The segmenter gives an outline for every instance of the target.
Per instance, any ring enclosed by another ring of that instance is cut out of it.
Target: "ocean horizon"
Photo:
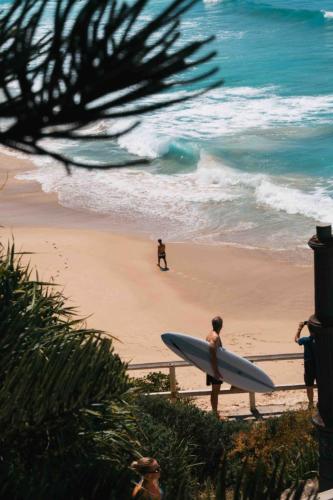
[[[218,51],[217,57],[201,68],[205,69],[217,64],[221,70],[210,81],[224,77],[224,85],[194,99],[144,115],[140,127],[114,141],[97,142],[91,141],[79,144],[59,143],[55,146],[79,160],[119,162],[138,157],[151,159],[149,166],[106,171],[85,171],[73,169],[73,174],[69,177],[62,166],[49,159],[34,158],[37,169],[20,175],[22,179],[37,180],[45,192],[57,192],[59,202],[66,207],[112,215],[116,219],[152,236],[158,235],[170,241],[197,241],[217,244],[228,243],[246,247],[278,250],[303,248],[317,223],[333,223],[333,76],[330,70],[333,62],[333,7],[329,1],[255,1],[208,0],[199,2],[183,17],[181,43],[216,35],[210,47]],[[91,132],[98,133],[120,129],[132,121],[106,121],[91,127]],[[141,22],[147,21],[169,3],[165,0],[156,0],[148,5]],[[188,85],[180,93],[185,95],[194,89]],[[149,99],[155,101],[166,97],[165,93]]]

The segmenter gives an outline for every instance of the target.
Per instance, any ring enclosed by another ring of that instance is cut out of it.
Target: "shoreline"
[[[43,190],[41,184],[37,180],[21,179],[17,179],[16,176],[38,168],[31,159],[15,157],[14,153],[5,152],[3,148],[0,152],[0,175],[3,175],[2,162],[2,158],[12,157],[15,165],[15,173],[12,180],[22,186],[20,188],[30,194],[39,194],[38,198],[42,198],[45,206],[45,201],[44,196],[48,196],[48,202],[57,207],[58,212],[56,226],[60,217],[60,223],[66,227],[75,227],[82,222],[81,217],[85,217],[84,227],[95,228],[102,230],[110,231],[116,234],[131,236],[151,240],[155,240],[160,236],[159,232],[153,231],[153,234],[147,230],[142,228],[138,228],[136,219],[124,215],[104,213],[87,209],[67,206],[60,203],[56,192],[47,192]],[[212,239],[208,236],[205,237],[197,236],[192,239],[175,239],[171,238],[170,241],[175,244],[187,244],[211,247],[219,247],[234,248],[249,252],[256,252],[261,254],[283,262],[291,262],[298,265],[312,265],[312,254],[308,251],[308,247],[305,240],[303,248],[299,246],[292,248],[269,248],[264,246],[243,244],[226,240],[227,241],[217,241]],[[52,219],[47,221],[49,226],[55,223]],[[35,225],[35,220],[30,220],[29,223]]]
[[[37,182],[23,181],[13,178],[19,173],[33,168],[32,162],[0,154],[0,179],[9,171],[9,178],[1,193],[0,199],[2,240],[6,241],[14,233],[16,248],[36,252],[29,257],[32,267],[37,266],[40,277],[47,280],[51,277],[63,287],[65,296],[71,297],[71,305],[78,306],[80,316],[87,317],[87,326],[107,331],[119,339],[114,343],[115,349],[125,361],[137,363],[174,360],[175,356],[159,339],[163,331],[180,331],[203,338],[210,328],[210,319],[218,313],[224,317],[223,343],[227,347],[241,355],[301,352],[292,340],[299,321],[307,318],[313,313],[313,272],[311,266],[276,259],[268,253],[229,246],[166,242],[170,272],[161,272],[156,265],[156,243],[144,235],[120,234],[109,228],[112,217],[72,210],[58,205],[56,193],[44,193]],[[302,382],[302,362],[264,363],[263,367],[277,384]],[[194,368],[177,370],[177,377],[182,389],[201,388],[205,385],[204,374]],[[259,396],[258,403],[282,404],[292,407],[307,400],[303,391],[292,394],[277,393],[270,396]],[[233,409],[248,405],[248,395],[227,397],[221,404]],[[199,400],[200,407],[209,408],[209,398]]]

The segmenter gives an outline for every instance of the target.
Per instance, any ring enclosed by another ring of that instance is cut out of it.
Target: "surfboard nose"
[[[182,350],[181,345],[181,341],[179,337],[181,337],[181,334],[178,334],[174,332],[166,332],[162,334],[161,333],[161,338],[167,347],[179,356],[185,359]]]
[[[173,344],[172,339],[174,336],[174,334],[168,332],[164,332],[166,333],[161,334],[161,338],[166,345],[169,346]]]

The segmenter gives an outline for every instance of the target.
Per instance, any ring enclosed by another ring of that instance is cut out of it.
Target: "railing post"
[[[315,354],[316,376],[318,388],[318,410],[324,425],[313,419],[318,430],[319,444],[319,492],[333,488],[333,368],[332,364],[333,350],[333,238],[331,225],[322,225],[316,227],[316,234],[307,242],[314,253],[315,300],[315,314],[309,318],[308,327],[315,340]]]
[[[171,398],[173,401],[176,400],[177,396],[177,392],[176,375],[176,370],[175,366],[169,366],[169,378],[170,384]]]
[[[255,394],[256,393],[250,392],[249,393],[250,410],[253,413],[257,411],[256,407]]]

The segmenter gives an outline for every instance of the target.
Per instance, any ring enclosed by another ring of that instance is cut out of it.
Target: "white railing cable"
[[[177,367],[181,367],[192,366],[189,362],[185,361],[161,361],[163,362],[141,363],[142,364],[130,363],[128,366],[128,370],[142,370],[160,368],[168,368],[172,366]],[[303,359],[303,353],[288,353],[286,354],[260,355],[244,356],[244,358],[252,362],[278,361],[281,360],[294,360]]]

